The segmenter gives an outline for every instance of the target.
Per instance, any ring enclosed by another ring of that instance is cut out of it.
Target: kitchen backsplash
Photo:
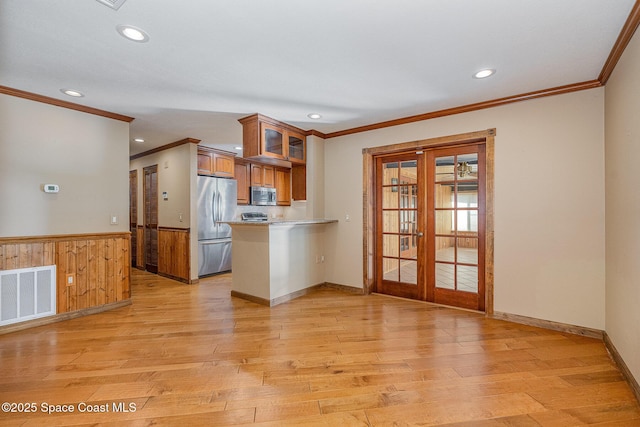
[[[279,206],[261,206],[241,205],[237,207],[235,215],[237,220],[240,220],[241,213],[250,212],[258,212],[267,213],[270,219],[305,219],[306,209],[306,203],[293,201],[291,207]]]

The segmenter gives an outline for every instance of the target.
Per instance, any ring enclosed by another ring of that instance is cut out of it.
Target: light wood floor
[[[133,304],[113,311],[0,336],[0,402],[36,403],[37,413],[0,413],[0,426],[123,425],[266,425],[387,426],[418,425],[493,426],[640,426],[640,406],[599,340],[488,319],[479,314],[377,295],[361,296],[325,289],[272,308],[230,297],[230,275],[217,276],[189,286],[134,270],[132,290]],[[42,414],[42,404],[73,404],[74,414]],[[107,405],[108,413],[81,413],[82,404]],[[135,405],[136,412],[115,413],[113,405]]]

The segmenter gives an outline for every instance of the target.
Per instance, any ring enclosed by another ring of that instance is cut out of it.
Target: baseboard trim
[[[326,282],[320,286],[328,288],[335,289],[348,293],[360,295],[364,295],[364,289],[351,286],[349,286],[328,282]]]
[[[606,332],[603,332],[603,340],[606,347],[609,353],[616,364],[622,373],[633,392],[639,403],[640,401],[640,386],[621,356]]]
[[[91,307],[75,311],[64,313],[14,324],[0,327],[0,335],[2,335],[36,327],[42,326],[76,318],[99,313],[127,306],[132,304],[131,298],[126,300],[110,303],[95,307]]]
[[[233,290],[231,290],[230,296],[242,299],[255,303],[269,307],[271,306],[270,301],[270,300],[254,296]]]
[[[317,284],[270,300],[263,298],[250,295],[233,290],[231,292],[231,296],[247,300],[265,306],[272,307],[287,302],[323,288],[329,288],[334,289],[348,293],[363,295],[363,289],[331,283],[324,282],[324,283]]]
[[[567,324],[524,316],[501,312],[495,312],[491,315],[487,315],[487,317],[536,327],[588,337],[603,340],[604,331],[595,329]]]
[[[187,284],[190,284],[190,280],[185,278],[180,277],[171,275],[166,273],[160,272],[158,272],[157,275],[163,277],[180,282]]]
[[[317,284],[294,292],[286,295],[281,296],[271,300],[271,306],[273,306],[281,304],[300,297],[310,293],[318,289],[324,285],[324,283],[320,283],[322,284]]]

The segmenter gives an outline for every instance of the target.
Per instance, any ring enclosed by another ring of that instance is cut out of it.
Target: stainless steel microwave
[[[267,187],[261,187],[252,186],[250,189],[250,204],[260,206],[276,206],[276,189]]]

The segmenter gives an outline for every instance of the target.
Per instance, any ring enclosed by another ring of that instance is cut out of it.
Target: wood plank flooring
[[[365,426],[445,425],[450,426],[640,426],[640,406],[600,341],[486,318],[480,314],[376,295],[354,295],[326,288],[272,308],[229,297],[231,275],[216,276],[190,286],[135,270],[132,279],[132,305],[112,311],[0,336],[0,402],[33,403],[30,413],[0,412],[0,426],[132,425],[137,426],[162,425]],[[43,409],[63,410],[65,404],[75,412],[43,413]]]

